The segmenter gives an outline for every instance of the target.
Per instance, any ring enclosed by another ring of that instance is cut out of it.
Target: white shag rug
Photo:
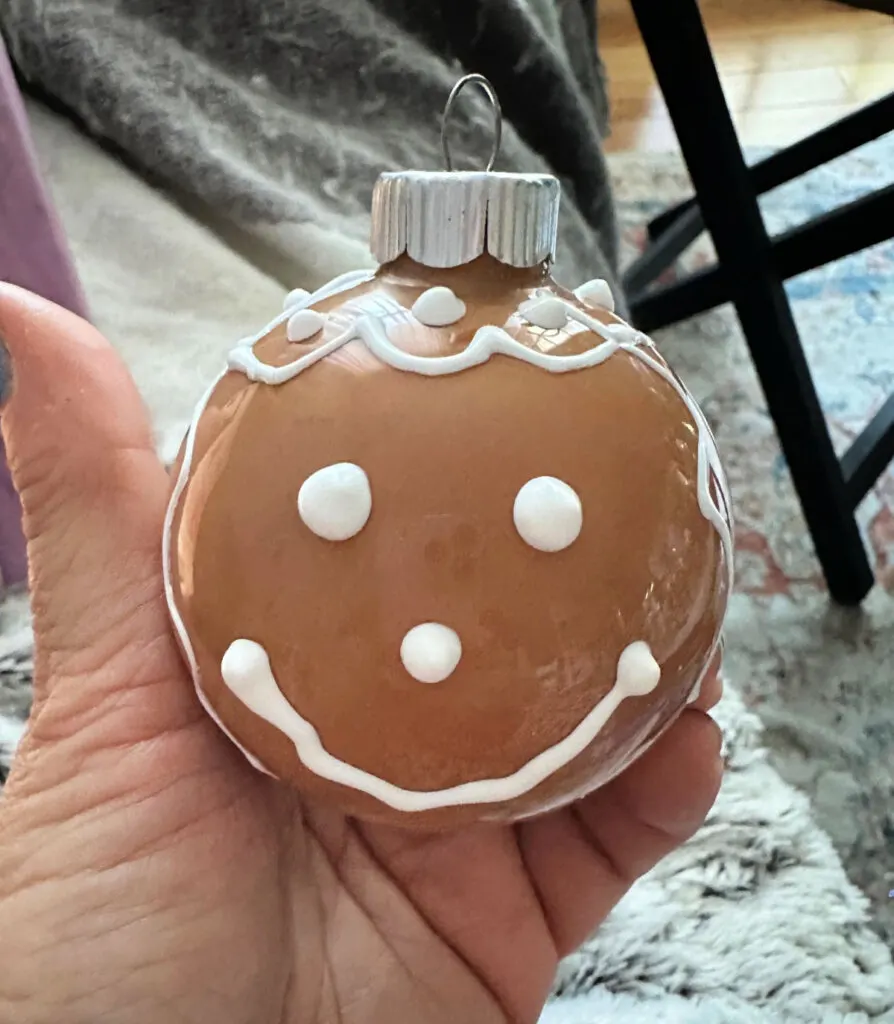
[[[18,743],[24,730],[24,724],[18,720],[4,715],[0,715],[0,762],[4,767],[4,771],[11,761]]]

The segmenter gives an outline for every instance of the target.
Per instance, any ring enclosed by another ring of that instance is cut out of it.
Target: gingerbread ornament
[[[415,828],[442,828],[479,820],[510,821],[559,807],[606,783],[647,748],[696,694],[717,645],[730,588],[733,558],[729,496],[714,439],[699,407],[648,338],[614,316],[610,289],[600,280],[567,292],[549,277],[556,242],[559,184],[553,177],[483,171],[383,174],[374,193],[372,246],[380,268],[344,275],[313,294],[296,289],[273,324],[233,348],[226,368],[200,403],[183,447],[165,527],[164,565],[171,618],[203,705],[255,767],[348,814]]]

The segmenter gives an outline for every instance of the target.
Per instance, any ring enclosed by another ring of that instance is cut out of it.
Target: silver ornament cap
[[[373,192],[371,242],[372,254],[380,264],[390,262],[405,253],[417,262],[433,268],[457,267],[486,253],[512,267],[532,267],[555,258],[561,186],[554,176],[500,173],[493,170],[499,151],[502,121],[499,103],[492,86],[480,75],[469,75],[459,81],[450,94],[444,114],[441,133],[447,171],[411,171],[382,174]],[[478,84],[485,90],[493,108],[495,122],[494,147],[486,171],[453,171],[446,128],[457,96],[467,84]]]

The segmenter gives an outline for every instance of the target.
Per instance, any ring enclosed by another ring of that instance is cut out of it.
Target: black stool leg
[[[888,132],[894,120],[894,91],[865,105],[831,124],[751,165],[750,169],[754,190],[761,194],[771,190],[875,139]],[[647,225],[650,238],[656,241],[679,218],[696,209],[696,200],[689,199],[659,214]]]
[[[833,599],[844,604],[858,604],[874,583],[872,571],[860,536],[842,472],[832,444],[758,206],[756,195],[723,94],[696,0],[630,0],[673,123],[705,221],[730,284],[731,297],[744,332]]]

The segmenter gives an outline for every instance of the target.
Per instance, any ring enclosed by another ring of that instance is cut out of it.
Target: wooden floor
[[[725,89],[744,145],[785,145],[840,117],[856,107],[894,89],[894,17],[855,9],[829,0],[703,0],[700,4]],[[613,110],[613,133],[606,147],[611,151],[666,151],[676,149],[675,137],[626,0],[599,0],[601,53],[608,70]]]

